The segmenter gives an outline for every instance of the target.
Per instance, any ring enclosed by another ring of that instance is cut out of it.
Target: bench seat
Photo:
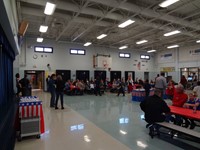
[[[200,139],[200,132],[195,131],[190,129],[185,128],[181,126],[175,125],[171,123],[165,122],[161,122],[157,123],[154,123],[162,127],[173,130],[174,131],[180,132],[193,137],[198,138]]]

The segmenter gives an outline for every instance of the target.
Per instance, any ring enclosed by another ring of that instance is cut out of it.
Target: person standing
[[[48,93],[49,91],[49,85],[50,75],[48,75],[48,77],[46,79],[47,91]]]
[[[20,76],[18,72],[15,76],[16,78],[16,85],[17,91],[16,96],[19,97],[19,93],[21,92],[21,84],[19,83],[20,79]]]
[[[98,76],[95,81],[95,94],[97,97],[98,93],[101,97],[100,84],[100,80]]]
[[[61,103],[61,109],[64,109],[63,102],[63,97],[64,93],[65,83],[62,79],[62,76],[60,75],[57,76],[56,85],[56,102],[55,109],[58,109],[58,105],[57,107],[59,97],[60,97]]]
[[[30,83],[28,79],[27,80],[27,76],[25,73],[24,78],[23,78],[18,82],[21,84],[22,92],[22,96],[31,96],[31,91],[28,90],[31,90],[30,85]]]
[[[49,92],[51,93],[50,106],[50,107],[54,107],[55,105],[55,101],[56,89],[55,91],[56,84],[55,83],[56,79],[56,75],[54,74],[52,74],[48,83],[49,85]]]
[[[143,86],[145,90],[146,96],[147,98],[149,96],[150,92],[151,86],[148,79],[146,79],[144,85]]]
[[[185,90],[187,86],[187,82],[188,83],[186,78],[183,74],[180,81],[180,82],[183,86]]]
[[[119,87],[117,96],[121,95],[120,94],[120,93],[124,94],[122,95],[125,96],[125,82],[123,78],[119,84]]]
[[[163,93],[164,93],[167,86],[166,79],[164,76],[164,75],[163,71],[161,74],[162,75],[156,78],[155,88],[161,90],[162,92],[161,98],[162,96],[163,98]]]

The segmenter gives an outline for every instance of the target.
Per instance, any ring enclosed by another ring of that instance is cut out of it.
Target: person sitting
[[[145,115],[145,121],[148,123],[146,127],[157,122],[164,122],[166,118],[166,114],[170,112],[170,109],[166,103],[161,97],[162,95],[162,91],[159,89],[155,89],[154,94],[153,96],[146,97],[140,104],[140,108],[144,111]],[[159,132],[158,129],[157,127],[157,132]],[[151,135],[152,133],[150,132],[149,134]]]
[[[179,84],[175,86],[175,90],[174,95],[172,101],[172,105],[178,107],[183,107],[183,106],[186,102],[188,99],[188,95],[184,92],[184,88],[182,84]],[[183,121],[181,116],[175,115],[175,121],[174,123],[178,125],[181,125]]]
[[[154,94],[153,96],[146,97],[140,104],[141,109],[144,111],[145,115],[145,121],[148,123],[152,123],[150,124],[157,122],[161,122],[165,121],[166,116],[163,114],[169,113],[170,111],[170,109],[166,103],[161,97],[162,93],[162,91],[158,89],[155,89]]]
[[[166,93],[168,99],[172,100],[173,99],[175,87],[174,86],[174,81],[172,80],[170,80],[167,86]]]
[[[65,91],[67,95],[71,95],[72,93],[70,88],[71,84],[71,81],[69,79],[65,84]]]
[[[197,84],[198,85],[194,87],[193,92],[197,92],[195,93],[197,94],[199,99],[200,99],[200,81],[198,81]]]
[[[183,85],[179,84],[176,86],[175,85],[175,90],[174,95],[172,101],[172,105],[175,106],[179,107],[183,107],[184,103],[188,100],[188,96],[187,95],[184,91],[184,89]]]
[[[194,111],[199,110],[200,110],[200,99],[198,98],[196,93],[194,92],[195,93],[190,93],[189,96],[189,100],[185,103],[183,107],[191,109],[193,109]],[[187,128],[190,123],[190,129],[194,129],[196,125],[193,119],[186,119],[185,117],[186,125],[185,125]]]

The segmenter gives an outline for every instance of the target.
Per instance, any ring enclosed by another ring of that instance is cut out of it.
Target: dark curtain
[[[0,25],[0,144],[1,150],[8,149],[12,149],[14,145],[14,140],[13,136],[14,130],[15,107],[14,107],[16,104],[14,100],[13,80],[13,63],[15,56],[14,52],[7,39]]]

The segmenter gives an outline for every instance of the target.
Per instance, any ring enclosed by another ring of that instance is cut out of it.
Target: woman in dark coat
[[[55,109],[58,109],[57,105],[59,97],[60,97],[61,103],[61,109],[64,109],[63,102],[63,97],[64,93],[65,83],[62,79],[62,76],[60,75],[57,76],[56,85],[56,102]]]
[[[55,101],[56,89],[55,91],[56,87],[55,89],[56,83],[55,85],[56,75],[54,74],[52,74],[48,83],[49,89],[50,94],[51,92],[50,106],[50,107],[54,107],[55,105]]]

